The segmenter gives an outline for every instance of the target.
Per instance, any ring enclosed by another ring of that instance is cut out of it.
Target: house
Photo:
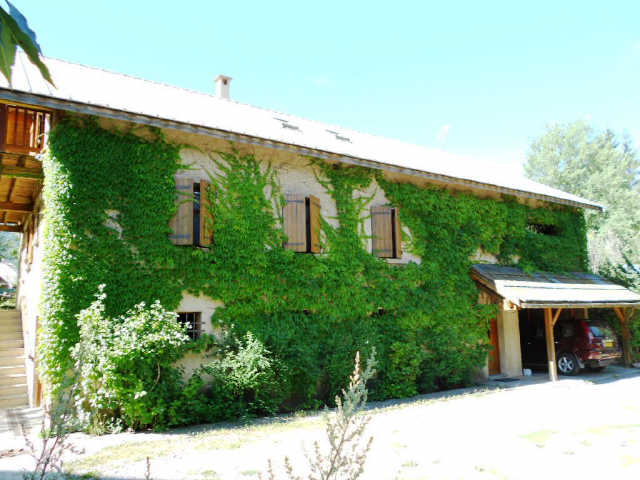
[[[305,389],[336,388],[333,358],[372,338],[384,345],[383,397],[413,394],[420,382],[441,383],[443,376],[456,374],[456,359],[468,355],[488,360],[475,362],[483,375],[522,375],[518,312],[528,308],[544,309],[551,378],[555,378],[553,324],[560,316],[594,308],[615,308],[625,326],[640,303],[640,296],[593,276],[537,274],[542,271],[583,272],[587,269],[583,211],[604,209],[592,201],[443,152],[243,104],[231,99],[231,77],[218,76],[213,96],[54,59],[46,60],[56,86],[46,83],[31,64],[19,55],[10,85],[0,84],[0,138],[2,161],[0,176],[0,230],[23,232],[16,317],[10,317],[24,337],[0,358],[25,380],[0,392],[0,405],[38,404],[42,394],[42,366],[74,344],[74,315],[91,301],[97,285],[104,282],[116,313],[142,300],[160,299],[177,312],[194,340],[219,324],[256,326],[261,319],[284,326],[277,334],[309,335],[309,342],[325,342],[315,358],[323,363],[323,378],[305,378]],[[203,360],[193,353],[182,360],[188,374]],[[435,380],[427,372],[440,356],[445,367]],[[435,331],[447,342],[429,344]],[[321,334],[312,329],[326,322]]]

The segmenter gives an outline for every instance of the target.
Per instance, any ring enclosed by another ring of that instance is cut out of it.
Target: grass
[[[201,472],[202,478],[204,480],[221,480],[221,479],[220,475],[216,472],[212,470],[208,470],[204,472]]]
[[[259,476],[261,472],[256,470],[246,470],[239,473],[244,476]]]
[[[69,473],[75,473],[98,470],[106,471],[125,465],[145,461],[148,456],[152,460],[195,450],[230,450],[237,449],[268,436],[291,429],[320,427],[322,418],[291,416],[277,419],[259,419],[253,425],[239,424],[224,424],[227,426],[213,426],[209,429],[196,432],[190,432],[170,434],[161,439],[129,442],[107,447],[93,454],[71,461],[66,464]]]
[[[195,450],[231,450],[241,448],[248,444],[277,433],[293,429],[310,429],[322,427],[323,423],[321,412],[299,412],[278,417],[257,419],[250,422],[227,423],[210,425],[203,428],[199,426],[197,431],[183,429],[167,435],[161,439],[135,441],[107,447],[93,454],[65,463],[70,474],[91,471],[109,471],[125,465],[145,461],[148,456],[152,460]],[[398,409],[427,405],[437,402],[450,401],[471,397],[480,397],[497,392],[495,389],[481,389],[470,392],[438,395],[429,394],[399,401],[389,401],[372,403],[367,413],[375,415]],[[398,448],[407,447],[399,444]]]
[[[552,436],[558,433],[557,431],[550,430],[541,430],[522,435],[522,437],[534,443],[539,446],[543,447]]]
[[[608,435],[611,431],[620,430],[626,430],[631,431],[640,428],[640,424],[625,424],[621,425],[607,425],[595,427],[592,427],[586,430],[587,433],[598,435]]]

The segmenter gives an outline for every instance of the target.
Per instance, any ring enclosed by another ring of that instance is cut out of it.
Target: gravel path
[[[375,437],[363,479],[531,479],[548,478],[615,479],[640,478],[640,379],[639,372],[627,371],[626,376],[612,375],[596,377],[579,377],[554,384],[538,383],[497,390],[469,390],[441,396],[425,396],[403,402],[388,402],[373,405],[368,433]],[[271,458],[279,468],[285,455],[289,456],[299,473],[304,474],[304,449],[311,449],[313,441],[324,439],[323,423],[319,415],[255,421],[246,426],[228,425],[212,425],[157,434],[122,434],[93,437],[79,434],[74,436],[75,444],[85,449],[85,453],[72,459],[68,464],[76,473],[90,473],[109,479],[142,479],[144,475],[146,456],[151,457],[151,471],[153,479],[256,479]],[[0,459],[0,478],[20,478],[17,472],[28,463],[28,458],[24,455]]]

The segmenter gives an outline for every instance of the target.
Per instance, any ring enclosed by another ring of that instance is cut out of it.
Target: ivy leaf
[[[41,50],[36,40],[36,36],[33,30],[31,30],[25,17],[11,2],[7,1],[9,8],[9,13],[0,7],[0,70],[11,85],[11,69],[15,62],[16,47],[21,47],[29,59],[39,70],[41,74],[50,84],[55,86],[47,66],[40,60]]]

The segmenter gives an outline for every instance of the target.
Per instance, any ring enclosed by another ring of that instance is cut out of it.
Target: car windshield
[[[611,337],[613,336],[613,332],[610,327],[604,325],[600,325],[590,324],[589,326],[590,330],[594,337],[601,338],[607,337]]]

